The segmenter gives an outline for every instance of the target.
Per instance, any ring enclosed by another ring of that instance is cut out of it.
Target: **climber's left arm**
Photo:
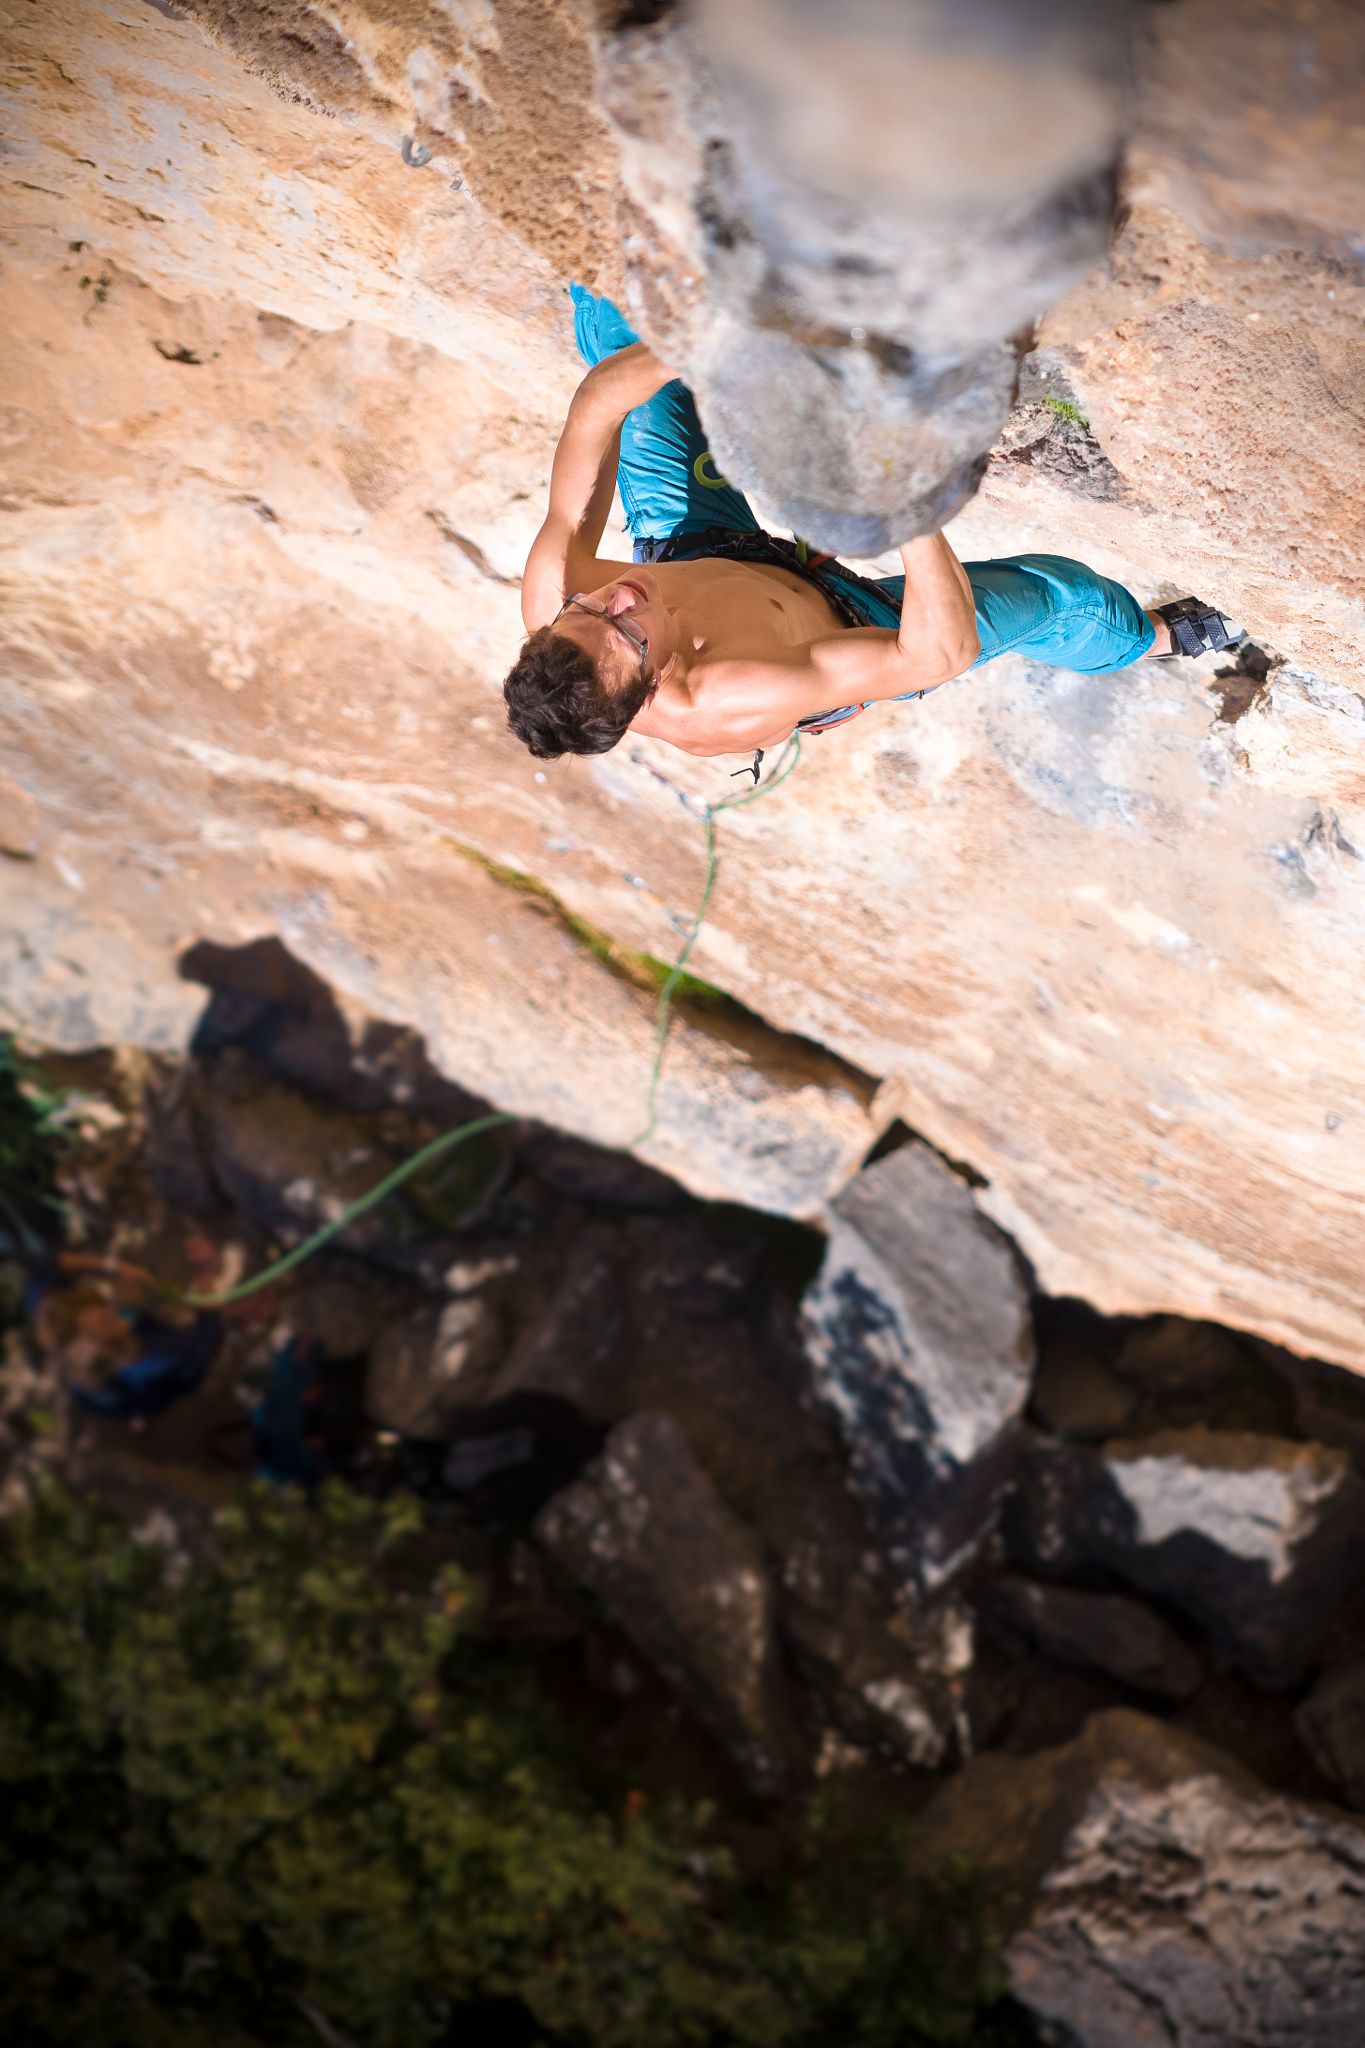
[[[701,752],[721,753],[774,744],[801,723],[840,708],[929,691],[970,669],[980,651],[973,594],[965,573],[943,535],[930,535],[908,543],[901,550],[906,577],[899,630],[869,627],[846,629],[774,659],[721,661],[709,665],[696,696],[692,726]]]
[[[621,428],[628,414],[655,394],[672,375],[644,343],[635,343],[609,356],[588,370],[574,394],[553,462],[548,513],[528,557],[522,585],[522,613],[528,633],[554,620],[570,592],[595,589],[629,565],[617,561],[602,563],[598,555],[616,484]]]

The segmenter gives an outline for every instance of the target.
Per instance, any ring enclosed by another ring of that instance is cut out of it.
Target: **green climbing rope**
[[[707,865],[703,888],[691,929],[660,989],[657,1008],[654,1056],[647,1094],[646,1121],[641,1131],[618,1150],[634,1150],[649,1140],[657,1125],[657,1102],[673,1000],[706,917],[717,876],[718,862],[715,818],[719,812],[748,804],[778,787],[794,770],[800,758],[800,737],[794,731],[770,776],[748,792],[734,794],[713,805],[707,805],[702,815],[705,828]]]
[[[250,1297],[293,1271],[431,1163],[483,1133],[520,1120],[511,1112],[493,1112],[452,1129],[427,1143],[300,1244],[247,1279],[214,1294],[176,1292],[176,1298],[189,1307],[204,1310],[226,1308]],[[646,1121],[639,1134],[614,1150],[633,1151],[650,1139],[657,1125],[657,1104],[674,998],[708,911],[718,872],[716,821],[718,814],[753,802],[777,788],[794,770],[800,758],[800,738],[793,732],[772,774],[752,789],[707,805],[699,814],[706,834],[706,872],[698,907],[689,932],[659,992],[656,1014],[654,1049],[646,1103]]]
[[[489,1130],[517,1120],[511,1112],[495,1112],[466,1123],[431,1140],[304,1241],[254,1275],[216,1294],[179,1293],[177,1299],[196,1309],[222,1308],[246,1299],[298,1267],[349,1226],[385,1200],[413,1176],[440,1157]]]

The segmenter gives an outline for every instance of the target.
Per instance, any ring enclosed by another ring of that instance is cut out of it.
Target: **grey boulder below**
[[[919,1768],[940,1768],[956,1751],[963,1730],[962,1683],[975,1655],[972,1617],[953,1594],[930,1603],[892,1603],[876,1555],[868,1552],[857,1506],[845,1494],[811,1490],[802,1528],[789,1537],[781,1552],[781,1623],[783,1635],[835,1729],[856,1744],[888,1752]]]
[[[914,1849],[917,1871],[958,1853],[970,1858],[1007,1914],[1006,1959],[1013,1993],[1065,2048],[1346,2048],[1365,2037],[1365,1829],[1353,1817],[1325,1805],[1273,1795],[1211,1748],[1148,1717],[1123,1709],[1095,1716],[1076,1741],[1026,1759],[986,1756],[973,1761],[934,1799],[923,1818]]]
[[[1297,1730],[1321,1771],[1348,1806],[1365,1811],[1365,1656],[1327,1671],[1295,1715]]]
[[[571,1249],[551,1295],[536,1315],[528,1317],[509,1353],[499,1366],[491,1387],[491,1399],[530,1393],[550,1394],[570,1402],[586,1416],[603,1425],[618,1419],[625,1408],[621,1348],[627,1285],[621,1273],[618,1237],[607,1225],[584,1230]]]
[[[599,1458],[540,1513],[535,1532],[546,1549],[600,1601],[606,1612],[725,1746],[756,1790],[771,1792],[799,1768],[803,1749],[776,1646],[773,1590],[758,1539],[718,1496],[677,1425],[662,1415],[641,1414],[613,1429]]]
[[[969,1191],[926,1145],[911,1142],[855,1176],[832,1204],[829,1251],[804,1306],[807,1346],[818,1392],[836,1415],[850,1451],[850,1475],[893,1567],[918,1595],[937,1591],[971,1560],[994,1522],[997,1503],[1012,1466],[1016,1424],[1028,1397],[1033,1350],[1027,1293],[1015,1256],[1003,1237],[980,1215]]]
[[[478,1292],[423,1306],[382,1331],[371,1353],[365,1381],[365,1411],[376,1425],[414,1438],[437,1439],[447,1434],[460,1410],[485,1398],[501,1344],[501,1323],[486,1298]]]
[[[1172,1699],[1185,1699],[1196,1691],[1204,1674],[1198,1656],[1162,1617],[1135,1599],[1119,1594],[1084,1591],[1008,1576],[993,1587],[989,1604],[996,1615],[1031,1640],[1042,1652],[1064,1662],[1103,1671],[1130,1686]]]
[[[1365,1488],[1343,1451],[1266,1436],[1196,1427],[1113,1443],[1096,1450],[1037,1442],[1025,1455],[1006,1527],[1014,1559],[1031,1571],[1066,1579],[1102,1567],[1185,1614],[1232,1660],[1267,1687],[1292,1687],[1309,1672],[1351,1582],[1356,1548],[1365,1529]]]

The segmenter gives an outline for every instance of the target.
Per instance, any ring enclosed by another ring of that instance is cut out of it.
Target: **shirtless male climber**
[[[1216,610],[1188,597],[1146,612],[1125,588],[1069,558],[1040,554],[961,564],[941,533],[914,539],[900,549],[905,575],[872,580],[760,529],[745,498],[715,475],[691,396],[638,339],[614,305],[574,285],[575,335],[589,370],[575,393],[553,463],[548,514],[528,557],[521,593],[527,640],[504,685],[510,727],[539,758],[606,752],[631,730],[703,757],[760,751],[799,731],[817,731],[849,719],[875,701],[918,696],[1007,651],[1059,668],[1095,674],[1121,669],[1148,652],[1193,654],[1228,646],[1238,634]],[[617,481],[634,544],[632,564],[598,558],[598,553]]]

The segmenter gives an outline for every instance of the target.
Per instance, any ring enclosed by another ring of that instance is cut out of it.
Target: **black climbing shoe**
[[[1222,651],[1244,638],[1243,632],[1214,608],[1190,596],[1154,608],[1157,615],[1166,620],[1170,628],[1173,643],[1172,654],[1194,656],[1210,651]]]

